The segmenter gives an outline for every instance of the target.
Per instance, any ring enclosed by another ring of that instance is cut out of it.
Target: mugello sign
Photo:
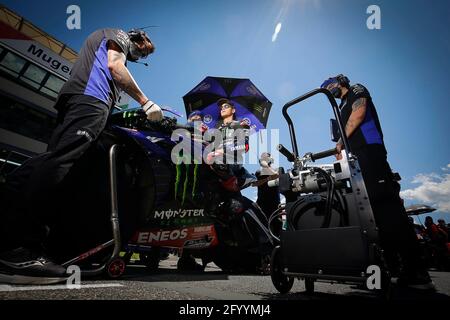
[[[39,65],[60,75],[67,79],[70,75],[73,64],[42,45],[36,41],[14,29],[0,21],[0,43],[6,47],[26,57],[35,62]]]

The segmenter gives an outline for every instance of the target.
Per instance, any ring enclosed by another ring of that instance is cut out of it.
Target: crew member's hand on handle
[[[345,148],[344,147],[342,140],[343,139],[339,139],[339,140],[336,145],[336,152],[337,150],[336,156],[335,154],[337,160],[341,160],[342,159],[342,155],[341,151]]]
[[[163,116],[162,110],[161,109],[157,104],[150,100],[148,100],[142,107],[147,116],[147,119],[151,121],[158,122],[162,120]]]

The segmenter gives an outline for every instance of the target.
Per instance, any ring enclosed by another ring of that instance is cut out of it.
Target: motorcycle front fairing
[[[143,131],[116,126],[112,128],[116,133],[133,141],[140,151],[141,156],[144,160],[140,172],[148,171],[146,181],[141,181],[140,185],[154,185],[140,196],[152,198],[152,206],[147,205],[147,209],[138,229],[133,235],[130,241],[131,245],[140,246],[202,249],[216,245],[218,241],[214,223],[210,216],[209,207],[206,203],[205,190],[206,184],[202,184],[204,174],[200,171],[208,170],[204,164],[173,164],[171,157],[171,152],[176,143],[167,134],[153,131]]]

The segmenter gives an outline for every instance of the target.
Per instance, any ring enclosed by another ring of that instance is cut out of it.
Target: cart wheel
[[[310,278],[307,278],[303,281],[305,281],[305,285],[306,293],[309,294],[313,294],[314,292],[314,286],[315,280]]]
[[[284,294],[290,291],[292,287],[294,282],[294,278],[287,276],[282,273],[282,267],[280,254],[281,254],[280,248],[281,247],[277,246],[272,253],[270,265],[270,271],[272,282],[275,287],[280,293]]]
[[[105,269],[106,275],[111,279],[117,279],[121,277],[124,273],[125,271],[126,265],[125,261],[121,258],[115,258],[106,264]]]

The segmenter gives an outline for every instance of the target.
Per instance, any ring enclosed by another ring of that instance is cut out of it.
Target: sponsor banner
[[[218,241],[216,232],[213,225],[207,225],[203,226],[199,226],[171,229],[153,229],[141,230],[135,233],[130,242],[131,245],[135,244],[140,245],[146,245],[163,247],[184,248],[182,247],[197,248],[204,248],[217,245]]]
[[[63,58],[48,48],[35,41],[23,34],[1,22],[0,23],[0,43],[13,50],[19,53],[33,61],[38,65],[50,70],[51,70],[67,79],[70,75],[73,64],[69,61]]]

